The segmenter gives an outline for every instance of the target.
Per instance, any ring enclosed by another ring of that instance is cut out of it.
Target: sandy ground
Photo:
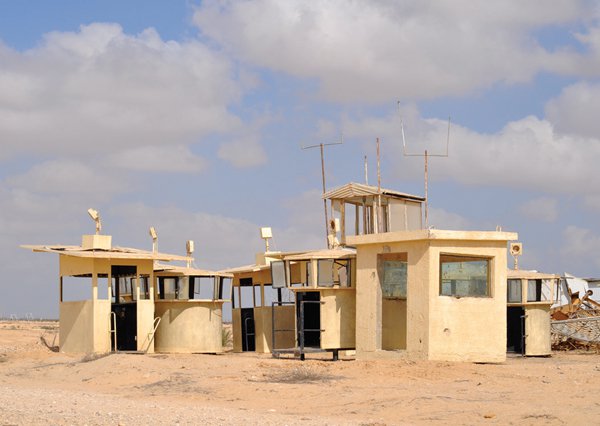
[[[102,357],[76,356],[52,352],[39,342],[42,334],[52,343],[56,322],[0,322],[0,425],[54,425],[239,424],[277,424],[300,425],[331,424],[379,425],[390,424],[505,424],[532,425],[595,424],[600,415],[600,355],[581,353],[556,353],[552,358],[531,358],[511,357],[501,365],[395,360],[370,361],[310,359],[304,362],[292,359],[274,359],[269,356],[253,354],[191,355],[155,355],[114,354]]]

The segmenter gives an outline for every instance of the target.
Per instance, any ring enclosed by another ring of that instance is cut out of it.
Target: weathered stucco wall
[[[160,352],[185,353],[222,353],[222,302],[204,301],[161,301],[156,301],[156,316],[161,318],[155,337],[155,351]]]
[[[434,241],[430,249],[432,266],[430,273],[430,300],[429,347],[428,358],[434,360],[445,360],[487,362],[503,362],[506,358],[506,242],[456,241]],[[464,297],[440,296],[439,258],[441,253],[448,253],[480,256],[492,259],[490,266],[490,297]]]
[[[110,303],[104,300],[94,302],[91,300],[82,301],[62,302],[59,306],[59,321],[60,325],[59,336],[59,347],[62,352],[71,353],[102,353],[111,351],[109,324]]]

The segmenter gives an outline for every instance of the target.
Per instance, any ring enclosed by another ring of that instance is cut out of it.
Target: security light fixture
[[[186,243],[186,252],[188,257],[191,258],[191,257],[194,252],[194,241],[192,240],[188,240]],[[186,263],[188,268],[192,267],[191,266],[192,261],[190,260],[189,259]]]
[[[261,238],[265,240],[265,245],[266,247],[265,252],[269,252],[269,241],[272,237],[272,229],[269,227],[261,227],[260,230]]]
[[[149,230],[149,235],[151,236],[152,240],[153,252],[156,253],[158,249],[157,243],[158,237],[156,231],[154,227],[150,227]]]
[[[95,221],[96,227],[96,235],[99,235],[102,227],[101,224],[101,220],[98,211],[92,208],[89,208],[88,211],[89,216]]]
[[[511,243],[510,246],[510,254],[513,256],[514,260],[514,269],[517,270],[519,269],[518,264],[518,257],[521,255],[523,250],[522,243],[516,242],[518,243]]]

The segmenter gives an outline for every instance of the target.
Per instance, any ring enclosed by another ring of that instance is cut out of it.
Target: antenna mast
[[[450,125],[451,121],[449,116],[448,120],[447,141],[446,146],[446,150],[444,154],[429,154],[427,149],[424,150],[424,154],[411,153],[407,153],[403,122],[401,118],[401,132],[403,143],[403,154],[405,157],[412,156],[419,156],[424,157],[424,179],[425,201],[425,227],[429,229],[428,214],[428,157],[449,157],[449,145]],[[398,101],[398,109],[400,112],[400,101]]]
[[[343,144],[343,133],[340,137],[340,142],[332,143],[322,143],[314,145],[308,146],[302,146],[301,149],[308,149],[320,147],[321,162],[322,182],[322,190],[324,195],[326,191],[325,171],[324,160],[324,147],[327,146],[339,145]],[[329,230],[327,202],[327,200],[323,198],[324,206],[324,210],[326,237],[326,243],[328,248],[330,248],[329,239],[328,240]]]

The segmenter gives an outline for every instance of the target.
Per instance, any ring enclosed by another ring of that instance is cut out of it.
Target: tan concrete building
[[[222,352],[222,305],[230,300],[232,275],[192,268],[158,264],[157,261],[193,261],[190,257],[112,246],[112,238],[108,235],[98,235],[83,236],[82,246],[23,246],[37,252],[55,253],[59,255],[59,347],[62,352],[79,353],[103,353],[113,351],[200,353],[213,353]],[[73,289],[89,286],[91,296],[82,300],[64,300],[64,286],[68,284]]]
[[[59,346],[61,351],[77,353],[101,353],[117,350],[154,352],[154,334],[156,323],[154,312],[155,304],[154,261],[191,260],[187,257],[127,248],[112,247],[112,237],[107,235],[83,235],[81,246],[22,246],[37,252],[55,253],[59,255]],[[90,297],[83,300],[64,300],[64,288],[68,280],[70,286],[89,286]]]
[[[485,362],[503,362],[506,357],[506,318],[507,242],[518,238],[516,233],[499,232],[445,231],[431,229],[382,233],[347,237],[347,243],[357,248],[356,341],[357,357],[407,356],[435,360]]]
[[[331,351],[336,359],[340,349],[353,349],[355,340],[355,250],[339,249],[309,251],[301,253],[277,253],[269,252],[257,256],[257,264],[226,270],[233,275],[233,315],[234,351],[254,351],[278,355],[286,353],[299,354],[302,359],[306,352]]]

